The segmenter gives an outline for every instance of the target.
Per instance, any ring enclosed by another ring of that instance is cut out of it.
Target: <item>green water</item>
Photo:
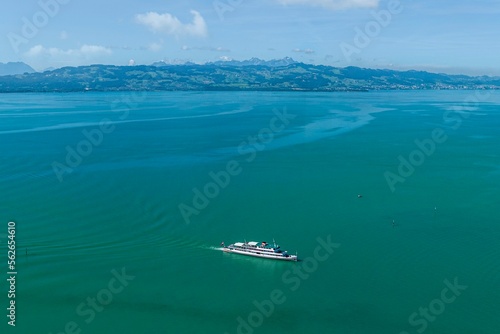
[[[7,278],[7,222],[15,221],[17,246],[16,327],[7,325],[8,284],[1,279],[2,333],[294,333],[385,334],[390,333],[499,334],[500,222],[498,189],[500,184],[500,92],[387,92],[318,94],[312,93],[141,93],[9,94],[0,96],[0,233],[3,276]],[[305,261],[293,264],[226,254],[218,249],[220,242],[273,240]],[[398,174],[399,157],[418,163],[405,178]],[[316,249],[327,238],[340,245],[330,254],[322,249],[318,260]],[[449,290],[444,294],[449,303],[442,302],[442,290],[455,280],[465,288],[455,295]],[[399,177],[392,190],[386,179],[387,171]],[[423,154],[414,140],[426,142],[433,149]],[[197,193],[208,189],[210,197],[193,204]],[[439,142],[431,143],[433,131],[442,131]],[[214,189],[213,175],[226,175]],[[119,281],[115,275],[123,270],[129,278]],[[432,307],[427,319],[418,309]],[[183,216],[180,207],[191,209]],[[267,302],[273,295],[279,302]],[[68,150],[77,152],[68,159]],[[255,304],[265,305],[261,312]]]

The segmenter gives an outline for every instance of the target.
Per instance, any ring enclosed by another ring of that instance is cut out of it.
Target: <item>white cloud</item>
[[[333,10],[340,10],[352,8],[374,8],[378,6],[380,0],[276,0],[280,3],[284,5],[307,5],[317,7],[321,7]]]
[[[33,67],[38,70],[43,70],[49,67],[76,66],[87,65],[93,63],[104,63],[108,61],[109,57],[112,53],[111,49],[106,47],[95,45],[84,45],[79,48],[71,49],[49,48],[42,45],[36,45],[23,54],[23,59]]]
[[[136,15],[136,21],[148,27],[155,32],[165,33],[170,35],[179,36],[187,35],[203,37],[207,36],[208,32],[206,22],[199,12],[193,10],[190,12],[193,16],[193,21],[190,23],[183,23],[176,17],[168,13],[162,14],[155,12],[149,12],[145,14],[140,14]]]
[[[221,52],[231,52],[231,50],[223,47],[206,47],[208,46],[202,47],[192,47],[185,45],[184,44],[181,48],[181,50],[185,51],[196,50],[206,51]]]
[[[84,45],[76,52],[78,52],[83,55],[87,55],[89,56],[103,54],[110,54],[112,53],[111,49],[102,46],[92,45]]]
[[[311,49],[296,49],[298,48],[291,50],[294,52],[300,53],[311,54],[315,53],[315,51]]]
[[[95,56],[108,55],[112,53],[111,49],[102,46],[92,45],[84,45],[78,49],[71,49],[65,50],[57,48],[47,48],[41,45],[36,45],[26,52],[24,56],[31,57],[49,56],[54,57],[63,57],[67,56],[76,57],[90,58]]]

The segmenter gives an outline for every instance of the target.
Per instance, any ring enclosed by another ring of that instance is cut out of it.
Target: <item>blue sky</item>
[[[160,60],[173,63],[187,61],[201,63],[223,59],[241,60],[255,57],[266,59],[290,57],[303,62],[343,67],[352,65],[372,68],[421,69],[435,72],[500,75],[500,0],[451,1],[447,0],[213,0],[206,1],[180,0],[24,0],[4,2],[0,17],[1,43],[0,62],[24,61],[39,71],[51,67],[74,66],[100,63],[120,65],[147,64]]]

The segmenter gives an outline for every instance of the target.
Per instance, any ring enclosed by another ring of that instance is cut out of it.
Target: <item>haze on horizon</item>
[[[460,73],[472,75],[500,75],[500,64],[497,59],[500,52],[500,20],[500,0],[457,1],[401,0],[234,0],[194,1],[153,0],[146,2],[126,0],[89,1],[59,0],[27,0],[22,2],[6,2],[0,15],[0,28],[2,32],[0,62],[23,61],[39,71],[53,67],[88,65],[97,63],[120,65],[149,64],[161,60],[171,63],[190,61],[197,63],[231,59],[240,60],[256,57],[267,60],[291,57],[300,62],[340,67],[353,66],[402,70],[413,69],[454,74]]]

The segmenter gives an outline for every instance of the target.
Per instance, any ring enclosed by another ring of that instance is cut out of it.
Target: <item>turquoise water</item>
[[[459,91],[353,93],[179,93],[6,94],[0,98],[0,235],[3,258],[7,258],[6,242],[7,222],[15,221],[17,247],[16,328],[7,325],[5,314],[2,332],[35,333],[229,333],[360,333],[499,334],[500,264],[498,194],[500,183],[500,92]],[[218,250],[220,242],[273,240],[305,261],[293,264],[226,254]],[[317,249],[328,237],[336,246],[331,253]],[[1,281],[2,310],[8,306],[6,280]],[[462,286],[455,295],[444,281]],[[410,165],[399,174],[400,157]],[[415,141],[426,143],[426,153]],[[419,308],[431,309],[425,317]],[[392,175],[392,190],[386,175]]]

